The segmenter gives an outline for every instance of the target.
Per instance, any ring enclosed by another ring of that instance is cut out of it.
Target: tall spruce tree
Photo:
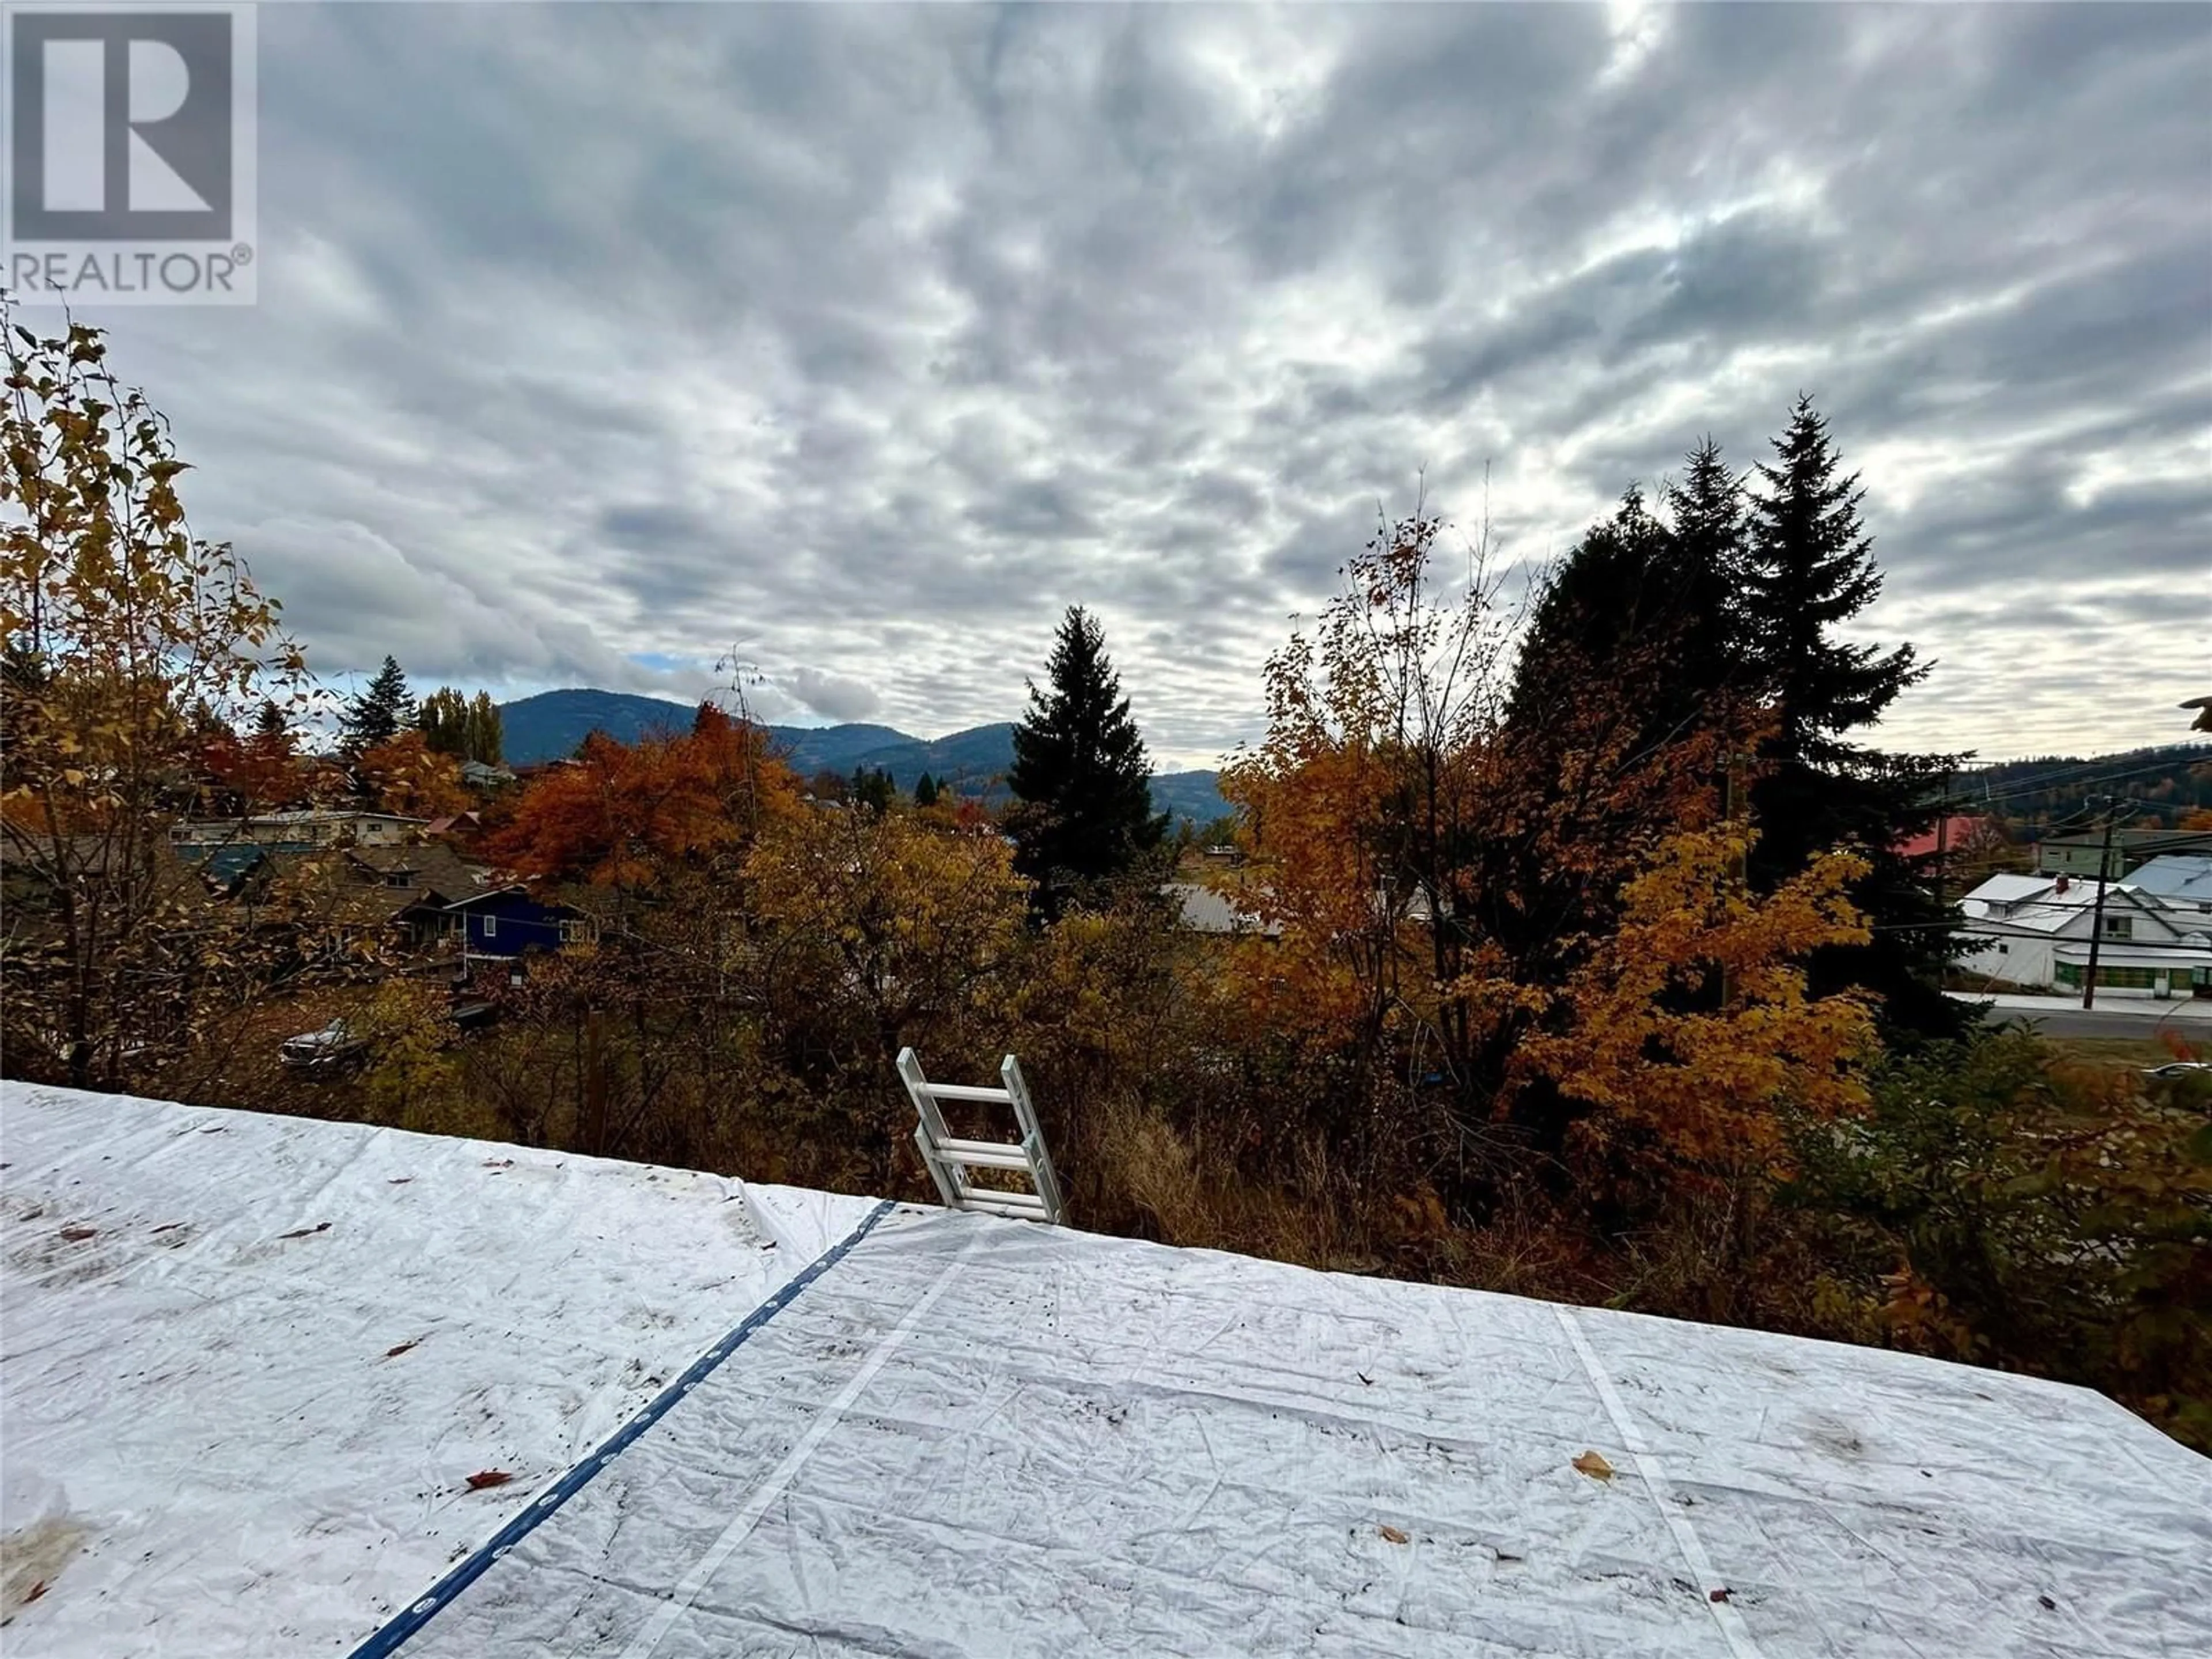
[[[256,714],[254,736],[265,740],[280,740],[289,736],[289,724],[283,711],[273,699],[264,699],[258,706]]]
[[[1105,649],[1103,629],[1080,606],[1069,608],[1057,631],[1048,667],[1049,690],[1030,685],[1030,709],[1013,733],[1014,762],[1006,779],[1019,803],[1009,822],[1017,843],[1017,866],[1037,883],[1040,906],[1049,915],[1109,878],[1127,872],[1161,844],[1167,818],[1152,809],[1149,757]]]
[[[1652,513],[1639,486],[1628,489],[1612,517],[1594,526],[1548,575],[1536,598],[1515,674],[1510,710],[1515,730],[1540,730],[1556,700],[1585,695],[1592,676],[1632,685],[1650,744],[1721,719],[1746,681],[1741,623],[1734,595],[1742,573],[1745,508],[1742,481],[1728,469],[1710,438],[1688,454],[1684,481],[1664,489],[1665,519]]]
[[[1641,488],[1631,486],[1610,518],[1592,526],[1565,557],[1547,572],[1535,598],[1516,669],[1508,717],[1515,727],[1537,728],[1557,700],[1577,696],[1594,673],[1617,674],[1625,648],[1673,627],[1674,609],[1669,594],[1673,540],[1667,526],[1650,513]]]
[[[918,777],[914,787],[914,801],[918,809],[935,806],[939,797],[939,788],[930,774],[924,770]]]
[[[346,750],[354,754],[389,740],[415,721],[414,702],[409,693],[404,674],[394,658],[388,655],[367,688],[342,713],[340,718]]]
[[[1677,632],[1675,655],[1683,683],[1711,696],[1746,690],[1744,621],[1740,594],[1746,573],[1747,503],[1743,477],[1727,465],[1718,445],[1709,434],[1686,456],[1684,477],[1668,485],[1663,499],[1671,532],[1672,599]]]
[[[1749,862],[1753,889],[1769,892],[1829,846],[1850,844],[1874,866],[1852,894],[1875,930],[1870,945],[1823,951],[1811,965],[1815,994],[1856,987],[1877,994],[1892,1024],[1936,1034],[1957,1030],[1960,1006],[1941,995],[1936,978],[1956,948],[1947,912],[1937,905],[1925,873],[1891,849],[1931,826],[1942,810],[1942,783],[1955,757],[1882,752],[1853,739],[1929,672],[1908,643],[1890,650],[1841,638],[1836,631],[1875,600],[1882,582],[1859,511],[1863,496],[1856,475],[1844,475],[1824,417],[1802,396],[1752,498],[1741,606],[1750,664],[1772,706],[1774,726],[1751,798],[1760,838]]]

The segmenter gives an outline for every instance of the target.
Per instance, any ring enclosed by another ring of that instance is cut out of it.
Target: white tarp
[[[884,1221],[605,1472],[435,1617],[402,1651],[446,1659],[574,1653],[633,1659],[746,1655],[1066,1655],[1762,1656],[2212,1655],[2212,1466],[2088,1392],[1872,1351],[1456,1291],[1355,1279],[978,1218],[907,1212]],[[1573,1467],[1594,1449],[1616,1471],[1607,1480]]]
[[[882,1219],[734,1348],[665,1415],[512,1545],[396,1649],[402,1659],[1098,1655],[1658,1656],[2203,1656],[2212,1653],[2212,1465],[2085,1390],[1863,1349],[1288,1267],[973,1217],[905,1210]],[[521,1456],[467,1426],[468,1395],[378,1401],[386,1317],[424,1310],[529,1364],[565,1341],[568,1358],[509,1385],[504,1408],[575,1360],[602,1365],[611,1302],[574,1281],[595,1271],[468,1171],[513,1152],[306,1123],[278,1169],[260,1119],[9,1091],[5,1159],[36,1122],[41,1208],[78,1181],[124,1232],[155,1224],[167,1159],[200,1165],[202,1214],[225,1213],[226,1269],[196,1279],[238,1315],[192,1313],[152,1255],[66,1285],[70,1260],[21,1267],[70,1204],[17,1218],[21,1164],[8,1169],[6,1428],[11,1474],[18,1413],[31,1417],[34,1474],[68,1489],[66,1512],[88,1540],[5,1636],[9,1656],[343,1651],[516,1512],[451,1492],[455,1470]],[[405,1173],[475,1207],[468,1248],[441,1269],[377,1242],[374,1185]],[[641,1218],[600,1218],[695,1178],[568,1161],[566,1223],[629,1236],[634,1271],[677,1255]],[[685,1331],[696,1348],[734,1326],[747,1286],[701,1267],[640,1308],[712,1300]],[[562,1419],[538,1432],[532,1482],[594,1441]],[[506,1304],[575,1302],[598,1343],[557,1319],[500,1324]],[[357,1223],[293,1242],[330,1248],[243,1259],[331,1212]],[[64,1152],[105,1109],[120,1115],[124,1143]],[[341,1455],[320,1446],[358,1420],[377,1449]],[[595,1393],[599,1430],[635,1397]],[[132,1564],[149,1535],[167,1552],[160,1573]],[[348,1137],[333,1175],[308,1143]]]
[[[587,1453],[809,1260],[829,1228],[847,1232],[872,1207],[865,1201],[471,1140],[27,1087],[0,1083],[0,1531],[7,1537],[0,1645],[10,1659],[343,1654],[527,1503],[537,1488]],[[472,1492],[466,1477],[495,1470],[514,1480]]]

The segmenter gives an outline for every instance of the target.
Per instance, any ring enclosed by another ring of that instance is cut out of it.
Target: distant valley
[[[1004,796],[1003,775],[1012,763],[1012,724],[1001,722],[924,740],[879,724],[852,723],[818,728],[770,726],[767,728],[794,770],[804,777],[825,769],[848,775],[857,768],[886,772],[902,789],[911,790],[921,774],[994,799]],[[690,722],[692,706],[656,697],[586,689],[554,690],[501,705],[507,763],[528,764],[568,756],[595,729],[627,744],[654,732],[683,731]],[[1155,775],[1151,784],[1157,809],[1203,824],[1230,811],[1217,789],[1217,774],[1208,769]]]

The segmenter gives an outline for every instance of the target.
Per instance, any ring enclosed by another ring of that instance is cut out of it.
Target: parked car
[[[289,1037],[281,1045],[280,1058],[284,1065],[303,1068],[331,1068],[359,1058],[367,1047],[366,1039],[356,1035],[343,1017],[334,1018],[320,1030]]]
[[[2166,1079],[2212,1072],[2212,1062],[2202,1061],[2173,1061],[2154,1066],[2143,1068],[2143,1074],[2149,1077]]]

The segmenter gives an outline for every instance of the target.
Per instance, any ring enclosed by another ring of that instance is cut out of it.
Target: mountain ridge
[[[992,799],[1005,798],[1004,775],[1012,764],[1012,722],[995,722],[924,739],[877,723],[848,723],[823,727],[765,726],[793,769],[805,777],[826,769],[846,776],[857,768],[886,772],[900,787],[910,790],[922,773]],[[567,757],[594,730],[628,744],[656,732],[679,732],[688,728],[696,705],[641,694],[566,687],[500,705],[507,763],[523,765]],[[1204,823],[1231,811],[1216,789],[1217,773],[1200,769],[1154,774],[1152,782],[1155,809]]]

